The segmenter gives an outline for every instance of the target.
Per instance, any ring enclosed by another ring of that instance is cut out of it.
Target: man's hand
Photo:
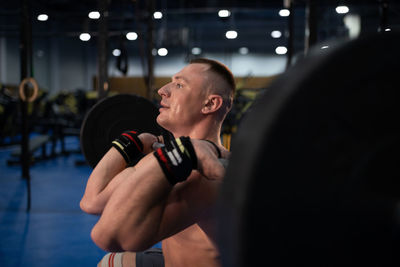
[[[150,153],[154,151],[153,146],[154,143],[157,142],[159,143],[162,142],[162,136],[158,136],[158,137],[152,134],[148,133],[142,133],[138,136],[141,141],[143,145],[143,153],[146,154]]]
[[[225,173],[225,168],[218,158],[218,153],[213,145],[207,141],[203,140],[191,139],[191,141],[195,150],[198,160],[197,168],[200,173],[208,179],[213,180],[220,180],[224,177]],[[225,150],[221,150],[221,155],[223,159],[227,159],[230,153]]]

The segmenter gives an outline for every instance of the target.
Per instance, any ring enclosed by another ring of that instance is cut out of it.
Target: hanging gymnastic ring
[[[38,94],[38,90],[39,88],[37,83],[35,79],[31,77],[30,77],[23,79],[19,86],[19,95],[22,101],[27,102],[32,102],[37,98]],[[28,99],[25,94],[24,88],[27,83],[31,83],[33,86],[33,93]]]

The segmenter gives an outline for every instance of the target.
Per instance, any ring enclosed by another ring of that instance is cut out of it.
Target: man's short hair
[[[218,75],[228,85],[229,91],[228,95],[225,97],[229,98],[227,99],[223,96],[225,101],[227,101],[226,105],[228,110],[231,108],[236,86],[233,74],[232,73],[227,66],[215,60],[204,58],[195,58],[190,61],[190,64],[196,63],[209,65],[207,66],[211,67],[208,70]]]

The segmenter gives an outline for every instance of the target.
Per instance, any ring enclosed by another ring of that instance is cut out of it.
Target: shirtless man
[[[94,242],[102,249],[113,252],[130,251],[125,253],[109,254],[98,265],[105,266],[114,261],[117,266],[146,266],[147,256],[152,253],[141,253],[162,240],[162,257],[167,267],[220,266],[218,250],[215,245],[215,219],[214,209],[219,187],[223,178],[225,170],[218,159],[219,153],[222,158],[227,158],[230,154],[221,144],[220,138],[222,122],[232,106],[235,84],[233,77],[228,68],[216,61],[205,59],[196,59],[172,77],[172,81],[158,90],[161,100],[161,107],[157,122],[177,138],[184,136],[191,137],[184,147],[193,147],[196,160],[192,161],[195,170],[189,170],[187,177],[171,182],[174,176],[167,173],[170,168],[165,167],[157,152],[152,151],[152,145],[158,138],[146,132],[137,136],[143,145],[143,152],[147,154],[133,167],[127,167],[127,163],[120,151],[112,147],[97,165],[90,176],[80,206],[86,213],[101,214],[99,221],[92,229],[91,236]],[[178,171],[185,168],[178,166]]]

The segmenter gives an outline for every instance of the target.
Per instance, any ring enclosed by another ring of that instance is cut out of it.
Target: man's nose
[[[170,90],[169,90],[170,88],[169,87],[170,83],[169,83],[165,85],[158,90],[158,94],[162,97],[164,96],[166,97],[170,96]]]

